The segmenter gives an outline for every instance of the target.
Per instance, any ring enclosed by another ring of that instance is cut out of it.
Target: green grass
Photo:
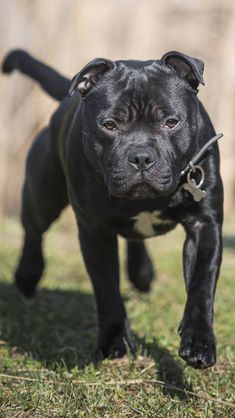
[[[30,302],[24,301],[12,285],[12,277],[19,251],[22,232],[18,221],[5,220],[0,228],[0,418],[7,417],[41,418],[48,417],[122,418],[129,417],[159,418],[212,417],[235,417],[235,309],[235,276],[235,223],[231,221],[225,224],[225,248],[222,271],[218,287],[215,308],[215,330],[218,342],[218,364],[210,370],[200,371],[188,367],[177,355],[179,340],[177,328],[184,309],[185,293],[182,275],[182,245],[185,233],[179,228],[166,236],[147,241],[154,260],[158,274],[151,293],[147,295],[137,293],[128,282],[124,267],[124,242],[120,239],[122,274],[122,291],[134,336],[139,346],[139,354],[135,360],[129,356],[119,361],[105,361],[97,365],[93,361],[98,329],[95,305],[92,289],[82,261],[76,237],[76,227],[70,212],[66,212],[58,223],[53,226],[46,239],[47,268],[36,298]],[[234,407],[202,399],[185,392],[194,392],[199,395],[234,403]],[[181,392],[171,387],[159,385],[158,380],[185,390]]]

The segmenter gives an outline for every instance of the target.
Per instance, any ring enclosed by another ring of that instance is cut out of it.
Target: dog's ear
[[[114,67],[114,63],[109,60],[101,58],[96,58],[89,63],[77,74],[73,77],[69,91],[69,96],[72,96],[77,89],[79,90],[82,96],[85,96],[92,87],[103,74]]]
[[[171,51],[163,55],[161,61],[173,67],[180,76],[188,81],[191,86],[192,87],[197,90],[199,83],[204,84],[203,76],[204,64],[201,60],[191,57],[179,52],[175,51]]]

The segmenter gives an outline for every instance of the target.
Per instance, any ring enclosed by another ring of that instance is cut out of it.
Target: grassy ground
[[[217,292],[215,311],[215,330],[218,341],[218,364],[211,370],[197,371],[187,367],[177,354],[179,341],[177,327],[182,315],[185,299],[185,293],[182,276],[181,252],[184,235],[180,228],[166,236],[148,241],[158,273],[158,277],[149,295],[138,294],[127,281],[124,267],[124,242],[120,241],[122,264],[122,290],[134,336],[139,345],[139,355],[135,360],[130,357],[117,361],[105,361],[97,366],[93,362],[93,353],[96,347],[97,323],[93,293],[78,248],[75,223],[70,219],[72,214],[66,213],[47,235],[46,242],[47,269],[36,298],[30,304],[24,301],[12,285],[12,274],[19,252],[21,230],[18,221],[5,220],[0,228],[0,418],[27,417],[62,417],[109,418],[142,417],[146,418],[221,417],[235,417],[235,315],[234,310],[235,222],[228,222],[225,226],[225,248],[222,271]],[[212,400],[202,399],[209,396]],[[220,403],[215,400],[225,401]]]

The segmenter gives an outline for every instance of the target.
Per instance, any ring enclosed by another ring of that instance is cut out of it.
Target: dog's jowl
[[[197,96],[199,83],[203,84],[203,62],[178,52],[171,52],[164,55],[161,60],[141,61],[112,61],[105,59],[94,59],[73,78],[72,82],[24,52],[17,50],[8,55],[3,64],[3,71],[8,73],[17,69],[38,81],[51,96],[62,102],[52,117],[49,126],[39,133],[32,146],[27,159],[22,206],[22,220],[25,232],[22,254],[15,275],[16,285],[27,296],[33,295],[43,270],[42,235],[70,202],[77,218],[80,242],[84,260],[94,288],[100,327],[98,349],[103,356],[121,356],[126,353],[127,343],[132,351],[136,348],[131,336],[124,304],[119,291],[118,233],[127,239],[127,266],[129,278],[135,287],[142,291],[149,291],[153,275],[153,267],[142,239],[165,233],[180,223],[184,228],[186,235],[183,251],[184,275],[187,296],[187,300],[179,330],[181,339],[179,353],[191,367],[207,368],[216,362],[216,345],[213,330],[213,306],[216,284],[221,262],[221,229],[223,214],[223,191],[219,169],[219,153],[217,143],[210,147],[201,157],[198,170],[191,166],[190,171],[181,173],[192,159],[215,134],[212,124]],[[204,174],[203,190],[194,189]]]

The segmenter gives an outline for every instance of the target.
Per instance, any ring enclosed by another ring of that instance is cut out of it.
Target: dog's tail
[[[66,97],[68,93],[70,85],[70,80],[63,76],[53,69],[39,61],[35,59],[29,54],[23,50],[12,50],[5,58],[2,65],[2,71],[5,73],[10,73],[16,69],[37,81],[40,85],[50,96],[59,101]]]

